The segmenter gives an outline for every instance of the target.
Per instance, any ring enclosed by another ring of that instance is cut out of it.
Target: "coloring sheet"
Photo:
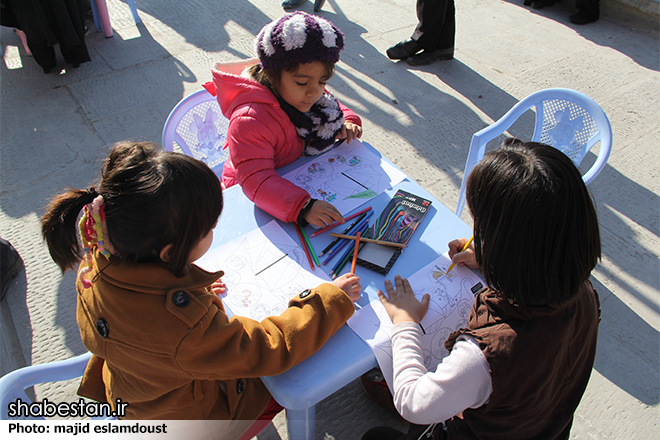
[[[268,316],[278,315],[288,307],[289,300],[307,288],[313,288],[330,280],[321,269],[311,273],[303,250],[290,237],[274,219],[259,229],[254,230],[210,251],[195,264],[208,271],[224,270],[225,274],[222,278],[228,289],[221,297],[234,315],[245,316],[259,321]]]
[[[376,155],[357,139],[348,144],[343,143],[339,146],[315,158],[311,162],[284,175],[282,177],[307,190],[313,198],[331,203],[344,215],[390,188],[404,180],[405,174]]]
[[[467,320],[473,304],[475,295],[485,286],[485,282],[470,269],[456,265],[448,275],[446,271],[451,264],[447,252],[434,261],[408,278],[416,297],[421,300],[422,296],[428,292],[431,296],[429,309],[421,324],[426,333],[422,338],[422,346],[426,369],[432,372],[445,356],[449,354],[444,345],[450,333],[467,325]],[[390,337],[392,324],[380,300],[376,299],[355,313],[348,321],[348,325],[371,347],[391,391],[393,390],[393,362],[391,341]],[[385,291],[384,284],[381,289]]]

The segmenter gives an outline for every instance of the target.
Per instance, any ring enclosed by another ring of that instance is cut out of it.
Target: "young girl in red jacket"
[[[270,23],[261,30],[255,40],[255,48],[259,58],[235,63],[217,64],[213,70],[213,84],[208,84],[207,89],[216,95],[223,114],[230,120],[227,137],[229,157],[223,168],[222,183],[225,188],[240,184],[247,197],[259,207],[284,222],[308,223],[321,227],[336,221],[343,222],[343,217],[332,204],[311,198],[308,192],[278,175],[276,169],[289,164],[302,156],[320,154],[331,148],[336,139],[352,140],[362,136],[361,119],[342,104],[325,88],[334,71],[334,66],[344,45],[344,36],[338,28],[325,19],[302,12],[294,12]]]
[[[568,439],[575,411],[586,388],[594,362],[600,311],[598,297],[588,279],[600,256],[599,228],[595,208],[578,170],[567,156],[557,149],[539,143],[510,140],[499,150],[489,152],[470,174],[467,181],[466,200],[474,222],[474,242],[465,252],[461,251],[467,239],[449,242],[449,254],[455,262],[481,271],[488,286],[477,294],[466,327],[451,334],[445,344],[450,353],[433,371],[426,371],[420,343],[422,332],[419,324],[429,307],[428,294],[418,302],[407,280],[395,276],[395,286],[386,281],[387,296],[379,291],[379,296],[393,323],[392,337],[395,407],[403,417],[414,424],[406,435],[388,427],[373,428],[363,436],[363,440],[423,439]]]
[[[64,271],[79,263],[77,286],[77,320],[84,345],[93,354],[82,379],[79,394],[97,401],[111,403],[114,412],[118,410],[117,399],[127,405],[118,418],[162,420],[197,419],[232,420],[218,425],[215,437],[238,439],[256,419],[263,419],[244,435],[251,439],[280,409],[259,377],[279,374],[311,355],[352,315],[360,291],[359,278],[353,274],[305,291],[290,301],[289,306],[280,316],[266,318],[261,321],[235,316],[229,319],[218,295],[226,288],[220,281],[223,272],[209,273],[192,264],[211,247],[214,229],[223,207],[222,189],[218,178],[203,162],[182,154],[167,152],[155,144],[122,142],[115,145],[105,163],[99,186],[83,190],[69,189],[53,200],[42,220],[42,230],[52,257]],[[78,228],[84,255],[75,235]]]

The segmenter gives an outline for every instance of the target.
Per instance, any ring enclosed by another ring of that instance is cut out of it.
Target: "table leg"
[[[289,440],[310,440],[314,438],[315,420],[315,406],[302,410],[296,410],[286,409],[288,436]]]
[[[113,36],[113,33],[110,21],[109,16],[106,0],[93,0],[97,8],[99,18],[101,22],[105,38],[109,38]]]

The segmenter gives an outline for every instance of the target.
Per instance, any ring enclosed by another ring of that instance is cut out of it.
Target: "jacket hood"
[[[280,106],[275,96],[269,89],[250,78],[247,74],[242,73],[251,66],[258,63],[258,59],[254,58],[232,63],[217,63],[212,70],[213,80],[217,86],[215,91],[218,102],[225,117],[229,119],[236,109],[246,105],[258,103],[269,105],[279,108]]]

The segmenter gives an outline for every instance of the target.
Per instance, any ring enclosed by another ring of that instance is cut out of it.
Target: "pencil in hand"
[[[472,236],[465,244],[459,253],[462,252],[466,251],[472,242],[474,238],[474,236]],[[453,268],[454,268],[456,264],[453,261],[446,272],[446,275],[448,275]]]

